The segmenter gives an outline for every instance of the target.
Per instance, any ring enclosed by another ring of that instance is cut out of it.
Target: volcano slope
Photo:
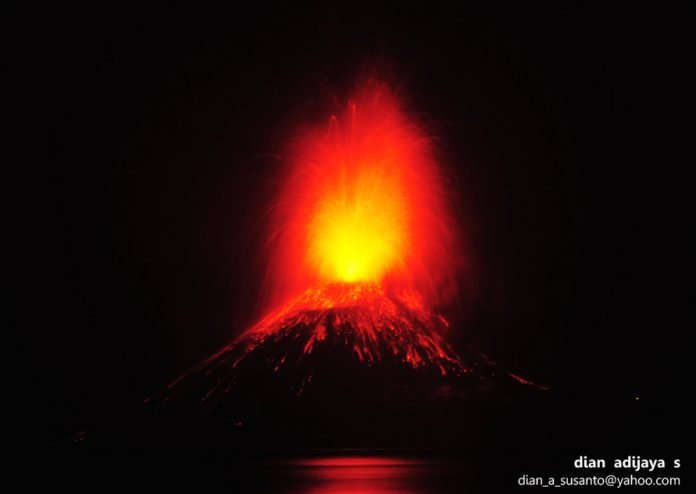
[[[93,435],[97,440],[151,444],[249,445],[263,447],[290,445],[306,447],[375,447],[446,443],[449,434],[464,427],[469,435],[480,429],[471,425],[489,421],[492,414],[505,413],[546,388],[502,370],[487,356],[470,348],[456,353],[446,340],[451,329],[446,319],[425,307],[416,292],[388,290],[375,283],[346,284],[338,283],[316,286],[260,321],[257,325],[147,399],[122,419],[115,420]]]

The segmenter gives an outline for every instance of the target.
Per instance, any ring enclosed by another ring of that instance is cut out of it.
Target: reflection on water
[[[287,492],[316,494],[323,493],[356,493],[373,494],[396,493],[416,493],[433,492],[425,486],[431,486],[440,469],[431,461],[417,459],[389,457],[345,456],[347,457],[329,457],[291,460],[284,462],[291,479]]]

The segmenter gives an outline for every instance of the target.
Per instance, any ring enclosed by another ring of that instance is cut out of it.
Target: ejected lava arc
[[[360,85],[339,111],[313,126],[303,128],[288,147],[284,184],[274,211],[269,254],[270,264],[268,282],[278,301],[319,283],[378,283],[416,290],[431,303],[440,301],[453,282],[455,271],[463,259],[457,244],[458,234],[447,203],[448,196],[440,167],[436,161],[431,137],[386,83],[370,80]]]

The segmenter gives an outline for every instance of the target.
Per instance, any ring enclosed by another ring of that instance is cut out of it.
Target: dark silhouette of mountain
[[[458,354],[447,344],[446,335],[451,330],[445,318],[427,309],[418,296],[410,291],[388,291],[376,284],[334,284],[312,288],[290,304],[271,314],[250,330],[149,398],[125,421],[105,429],[105,436],[126,440],[134,434],[140,442],[144,437],[157,443],[186,437],[186,441],[213,443],[230,439],[258,444],[293,443],[322,444],[334,441],[363,444],[380,439],[391,443],[411,430],[427,439],[430,428],[422,424],[417,428],[405,426],[404,421],[432,421],[435,426],[459,420],[457,409],[464,407],[470,412],[514,400],[542,387],[502,370],[486,356],[472,350]]]

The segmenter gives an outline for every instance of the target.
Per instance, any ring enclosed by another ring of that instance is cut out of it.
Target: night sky
[[[647,411],[629,420],[670,421],[674,431],[681,425],[674,411],[682,408],[680,359],[674,357],[680,332],[671,303],[665,212],[666,113],[670,96],[668,26],[654,13],[622,8],[541,5],[495,10],[427,4],[412,8],[402,4],[366,6],[326,2],[314,7],[285,6],[194,8],[63,8],[43,15],[50,25],[35,40],[45,57],[41,93],[50,153],[47,246],[47,283],[42,283],[41,311],[51,315],[45,342],[54,379],[47,398],[44,441],[55,444],[146,397],[234,337],[259,317],[264,259],[259,254],[265,235],[263,213],[274,199],[283,142],[297,124],[325,118],[325,103],[332,97],[346,98],[358,74],[379,73],[401,88],[412,109],[432,132],[452,190],[473,266],[462,280],[462,297],[452,311],[458,324],[456,345],[474,343],[511,371],[547,385],[561,396],[587,403],[597,413],[638,397]]]

